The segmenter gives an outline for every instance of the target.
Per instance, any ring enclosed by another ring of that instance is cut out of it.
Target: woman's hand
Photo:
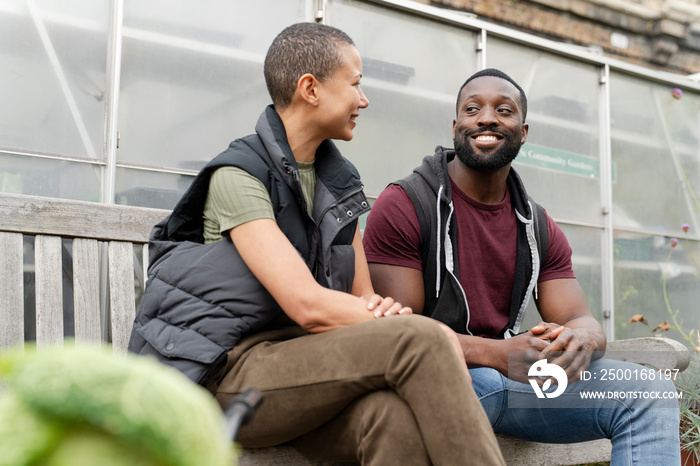
[[[384,298],[376,294],[372,294],[361,297],[367,301],[367,307],[368,311],[372,312],[375,318],[386,317],[397,315],[405,315],[413,313],[411,308],[403,306],[390,297]]]

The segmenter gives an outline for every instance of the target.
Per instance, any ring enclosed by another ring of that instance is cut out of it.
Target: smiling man
[[[559,226],[527,194],[520,178],[511,165],[528,135],[526,95],[520,86],[501,70],[487,69],[473,74],[460,89],[452,129],[455,149],[439,147],[411,175],[387,187],[379,196],[368,218],[363,241],[374,288],[380,294],[389,295],[418,312],[445,323],[457,333],[477,393],[496,432],[539,442],[567,443],[608,437],[613,443],[612,464],[679,464],[678,413],[676,400],[651,400],[658,393],[675,393],[673,383],[668,380],[605,381],[593,380],[577,382],[583,370],[598,374],[619,369],[642,370],[641,366],[599,359],[606,346],[606,335],[592,314],[574,274],[569,243]],[[586,403],[580,399],[583,390],[600,393],[639,393],[639,398]],[[530,299],[533,294],[543,322],[521,333],[521,323]],[[545,366],[561,377],[560,386],[551,387],[551,381],[528,375]],[[546,390],[552,387],[546,398],[537,396]]]

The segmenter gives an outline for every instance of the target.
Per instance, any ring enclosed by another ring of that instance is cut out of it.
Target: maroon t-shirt
[[[492,337],[498,335],[508,323],[516,256],[516,218],[508,191],[502,203],[493,205],[480,203],[470,198],[452,182],[451,187],[458,233],[457,243],[459,262],[460,282],[465,292],[470,311],[469,329],[474,335]],[[400,186],[390,185],[380,194],[369,215],[363,238],[363,243],[368,262],[372,262],[414,268],[422,271],[422,262],[420,249],[421,237],[417,214],[409,195]],[[563,232],[548,215],[547,222],[549,239],[548,252],[539,276],[538,282],[563,278],[575,278],[572,268],[570,246]]]

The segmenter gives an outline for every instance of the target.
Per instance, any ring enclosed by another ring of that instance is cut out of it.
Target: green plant
[[[675,382],[677,391],[682,394],[679,399],[680,419],[680,437],[681,449],[686,456],[685,465],[700,464],[700,328],[687,331],[679,317],[680,309],[673,309],[667,287],[668,273],[664,272],[662,276],[662,290],[664,301],[670,322],[665,321],[657,325],[652,329],[644,315],[639,314],[632,317],[628,323],[641,323],[650,328],[652,334],[660,336],[672,329],[678,331],[683,339],[693,352],[689,367],[677,376]],[[667,256],[666,264],[670,263],[673,251],[679,242],[677,238],[672,238],[670,242],[671,247]],[[692,262],[696,268],[700,266],[698,261],[694,256],[689,246]],[[688,224],[683,224],[682,229],[686,234],[690,228]],[[700,273],[695,272],[696,278],[700,278]],[[687,236],[684,241],[689,242]]]
[[[679,404],[681,417],[680,432],[681,447],[689,456],[688,461],[694,458],[695,464],[700,463],[700,359],[697,352],[691,356],[691,362],[689,366],[686,370],[679,374],[676,380],[676,388],[682,395]]]
[[[115,356],[110,348],[66,343],[64,347],[41,351],[31,346],[4,351],[0,355],[0,378],[5,385],[0,402],[0,466],[90,466],[97,464],[108,466],[227,466],[236,464],[230,439],[225,437],[221,412],[211,396],[180,373],[150,358],[132,356]]]

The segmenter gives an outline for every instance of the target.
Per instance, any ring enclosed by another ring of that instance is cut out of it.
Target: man
[[[359,461],[366,465],[413,464],[457,465],[472,457],[479,464],[504,464],[494,434],[475,394],[455,335],[450,329],[424,317],[411,315],[411,309],[374,294],[361,242],[357,218],[369,209],[356,168],[342,157],[330,139],[351,140],[358,115],[369,103],[360,87],[363,65],[351,39],[340,30],[315,23],[302,23],[285,28],[272,43],[264,63],[265,78],[273,103],[261,115],[254,134],[235,141],[200,172],[171,215],[153,229],[149,283],[135,322],[130,349],[171,364],[213,392],[222,407],[248,387],[258,387],[265,396],[251,423],[242,428],[237,439],[244,447],[265,447],[289,442],[314,455],[341,461]]]
[[[523,89],[504,72],[488,68],[471,76],[459,91],[453,128],[454,150],[439,147],[410,176],[390,186],[379,196],[368,219],[363,240],[374,289],[381,295],[390,295],[417,312],[444,322],[456,331],[476,390],[496,432],[539,442],[567,443],[602,438],[613,439],[612,464],[679,464],[678,411],[675,400],[627,399],[584,403],[580,391],[674,392],[672,381],[660,380],[602,381],[603,370],[641,369],[637,366],[597,358],[605,351],[606,336],[590,310],[572,270],[571,249],[560,227],[529,199],[511,163],[528,136],[527,100]],[[549,382],[534,376],[546,357],[561,375],[558,388],[568,386],[561,396],[542,399],[535,394],[536,386],[543,396]],[[519,334],[524,312],[533,293],[543,321],[529,330]],[[597,380],[575,383],[585,369],[598,374]],[[546,257],[539,258],[542,236],[548,238]],[[539,211],[540,221],[533,217]]]

